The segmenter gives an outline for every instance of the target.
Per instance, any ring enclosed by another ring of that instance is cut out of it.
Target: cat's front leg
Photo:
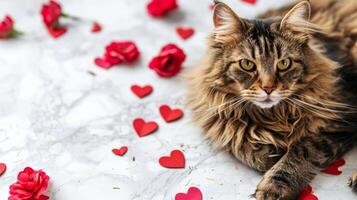
[[[231,152],[240,160],[244,163],[253,168],[261,172],[265,172],[267,171],[279,161],[281,157],[285,154],[285,150],[278,148],[273,145],[261,144],[255,144],[253,145],[247,142],[243,144],[239,151],[233,152],[235,151]]]
[[[267,171],[262,180],[258,185],[256,191],[254,195],[257,200],[293,200],[297,199],[302,190],[305,188],[315,175],[315,168],[310,165],[312,164],[304,160],[294,159],[288,159],[289,154],[286,154],[280,162],[279,162],[268,171]]]
[[[334,160],[339,158],[344,153],[352,147],[352,142],[353,136],[349,133],[331,133],[327,134],[323,134],[304,137],[297,141],[289,147],[287,153],[269,170],[265,174],[262,180],[258,185],[254,195],[257,200],[293,200],[297,199],[299,195],[307,186],[313,178],[318,170],[325,167]]]

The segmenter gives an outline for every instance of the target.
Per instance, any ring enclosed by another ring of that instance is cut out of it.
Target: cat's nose
[[[274,88],[272,87],[264,87],[263,89],[268,95],[272,93],[274,90]]]

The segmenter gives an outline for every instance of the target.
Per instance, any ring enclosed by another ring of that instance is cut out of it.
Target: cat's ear
[[[215,28],[215,33],[219,35],[230,35],[236,33],[243,32],[246,27],[246,23],[240,18],[238,16],[229,6],[221,2],[217,2],[214,8],[213,20]]]
[[[281,30],[290,29],[296,32],[307,33],[314,32],[315,28],[316,28],[313,24],[309,22],[311,14],[311,7],[309,1],[305,0],[299,3],[292,8],[283,18],[281,22],[280,27]]]

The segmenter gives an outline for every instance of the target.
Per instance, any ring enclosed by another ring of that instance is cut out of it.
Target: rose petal
[[[96,58],[95,60],[95,64],[100,67],[106,69],[108,69],[112,67],[113,66],[110,62],[105,59],[101,58]]]
[[[244,2],[251,4],[256,4],[256,1],[258,0],[241,0]]]
[[[67,28],[65,27],[59,27],[57,28],[49,28],[47,29],[51,36],[56,39],[60,37],[67,32]]]
[[[54,0],[50,0],[48,4],[45,4],[42,6],[41,13],[43,21],[46,27],[55,27],[55,24],[59,22],[58,21],[62,13],[62,9],[60,5],[55,1]]]
[[[94,33],[96,33],[101,32],[102,28],[102,27],[98,22],[94,22],[92,26],[91,32]]]
[[[40,200],[48,200],[50,198],[48,196],[42,195],[37,199]]]
[[[28,191],[36,191],[36,189],[38,185],[38,183],[34,182],[26,182],[28,183],[24,183],[25,189]]]
[[[30,178],[30,177],[29,173],[22,172],[21,171],[18,175],[17,179],[21,182],[27,182]]]
[[[176,9],[177,9],[178,6],[176,0],[153,0],[149,2],[147,6],[147,10],[148,14],[154,17],[158,17],[163,16]]]

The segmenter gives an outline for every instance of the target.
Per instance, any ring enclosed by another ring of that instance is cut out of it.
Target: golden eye
[[[248,71],[255,71],[256,67],[254,63],[254,62],[251,61],[246,59],[243,59],[239,61],[240,66],[243,70]]]
[[[278,62],[277,65],[278,70],[283,71],[285,71],[289,69],[291,65],[291,59],[287,58],[285,59],[283,59]]]

